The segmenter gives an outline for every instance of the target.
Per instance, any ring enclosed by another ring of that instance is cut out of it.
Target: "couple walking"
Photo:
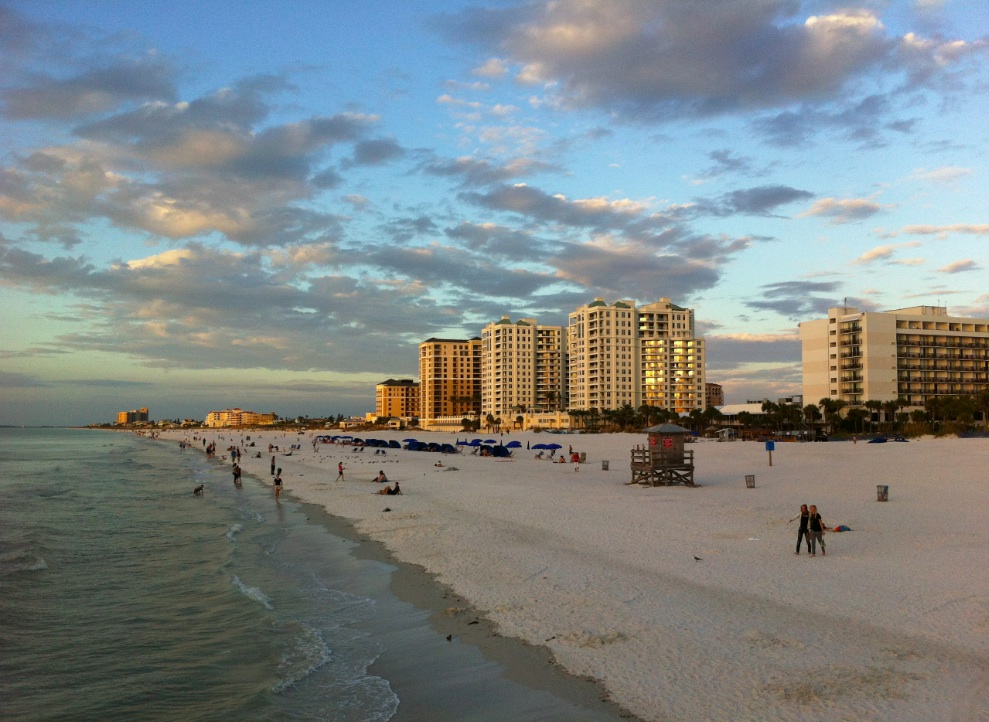
[[[826,549],[823,537],[824,531],[823,521],[814,504],[809,507],[805,504],[800,506],[800,514],[789,521],[799,519],[798,539],[795,553],[799,555],[802,540],[806,537],[809,555],[812,557],[816,556],[816,544],[820,545],[822,555],[826,555]]]

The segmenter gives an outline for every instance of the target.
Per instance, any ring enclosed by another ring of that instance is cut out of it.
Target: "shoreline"
[[[644,722],[612,699],[609,692],[600,680],[572,674],[559,664],[548,647],[500,634],[495,624],[484,611],[478,609],[421,565],[400,560],[381,542],[358,529],[355,520],[334,514],[323,505],[305,500],[284,488],[281,495],[301,508],[309,523],[321,526],[331,534],[353,544],[349,551],[357,559],[379,563],[389,567],[387,587],[396,598],[427,614],[427,624],[439,640],[447,637],[476,650],[483,658],[501,667],[501,676],[525,688],[544,692],[573,707],[574,719],[602,722]],[[437,709],[428,706],[431,700],[418,689],[422,681],[407,671],[408,664],[393,659],[390,663],[379,658],[367,671],[371,674],[379,673],[390,682],[395,674],[399,679],[395,691],[402,700],[392,722],[411,722],[425,718],[446,719]],[[273,488],[271,481],[253,470],[242,473],[263,487]],[[177,443],[180,439],[167,435],[154,440]],[[230,464],[218,454],[213,460],[222,465]],[[382,656],[386,658],[395,656],[387,651]],[[395,497],[381,497],[382,502]]]
[[[351,553],[358,558],[381,563],[393,567],[388,585],[395,597],[429,613],[429,625],[441,638],[451,634],[454,639],[475,648],[486,658],[504,667],[504,677],[527,687],[544,691],[585,708],[592,714],[599,713],[602,719],[642,721],[611,698],[607,690],[598,679],[575,676],[560,666],[547,646],[533,644],[521,639],[501,636],[485,612],[477,609],[420,565],[399,560],[380,542],[358,531],[351,520],[334,515],[320,505],[309,503],[283,491],[308,514],[311,522],[325,527],[332,534],[354,543]],[[392,722],[408,722],[419,719],[404,698]],[[268,482],[251,475],[263,485],[270,486]],[[373,673],[378,666],[376,662],[368,671]]]
[[[197,435],[230,440],[261,438],[262,458],[242,458],[244,471],[262,479],[267,471],[266,442],[303,445],[301,449],[276,456],[292,498],[321,507],[395,562],[407,563],[484,614],[494,634],[544,649],[572,679],[593,679],[621,709],[642,719],[833,719],[836,712],[861,720],[922,720],[937,718],[978,719],[989,710],[989,614],[989,590],[980,575],[971,575],[989,538],[979,522],[989,491],[979,480],[986,450],[985,440],[932,440],[890,445],[807,444],[779,446],[769,469],[761,443],[696,444],[699,487],[628,488],[624,458],[645,435],[555,437],[588,453],[588,463],[576,474],[571,465],[535,461],[523,451],[510,461],[390,450],[387,458],[338,446],[310,451],[307,436],[205,429]],[[830,553],[813,561],[792,555],[796,527],[786,521],[805,502],[820,504],[828,527],[848,523],[854,532],[826,535]],[[388,514],[370,479],[379,467],[404,486],[405,497],[387,497]],[[891,484],[890,504],[876,504],[876,481]],[[743,475],[756,471],[756,489],[745,489]],[[347,467],[347,481],[334,481],[339,460]],[[524,433],[510,436],[523,442],[548,438]],[[403,438],[406,433],[375,433],[376,438]],[[597,466],[610,458],[612,471]]]

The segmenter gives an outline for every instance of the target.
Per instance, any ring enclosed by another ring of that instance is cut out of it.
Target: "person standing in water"
[[[270,468],[270,472],[272,476],[274,476],[276,471],[276,460],[275,456],[272,456],[271,459]]]
[[[278,468],[274,480],[274,495],[276,500],[279,498],[282,487],[281,470],[282,469]]]

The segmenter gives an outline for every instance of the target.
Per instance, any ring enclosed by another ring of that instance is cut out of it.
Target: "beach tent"
[[[389,448],[401,449],[401,444],[396,440],[392,439],[388,443]]]

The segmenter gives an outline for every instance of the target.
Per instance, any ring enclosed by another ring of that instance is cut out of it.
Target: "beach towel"
[[[851,531],[850,527],[846,525],[839,525],[834,528],[835,533],[836,532],[840,532]]]

